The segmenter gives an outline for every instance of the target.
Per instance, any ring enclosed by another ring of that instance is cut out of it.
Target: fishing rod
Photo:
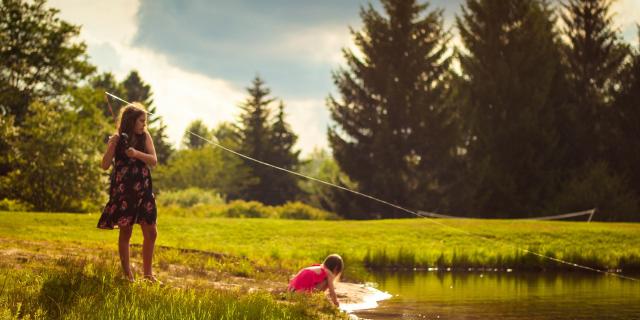
[[[106,95],[105,96],[105,100],[107,103],[108,108],[111,114],[116,128],[120,127],[119,126],[117,122],[117,118],[114,112],[109,99],[109,93],[105,91]],[[119,133],[120,138],[119,139],[118,144],[123,143],[122,148],[124,148],[124,150],[128,149],[129,145],[129,137],[127,133],[121,132],[123,133]],[[105,143],[107,143],[111,136],[108,136]]]

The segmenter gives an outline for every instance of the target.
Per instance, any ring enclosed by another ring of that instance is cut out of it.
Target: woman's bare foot
[[[135,282],[135,278],[133,274],[134,273],[129,273],[128,275],[126,274],[123,275],[123,280],[125,280],[131,283]]]
[[[161,285],[164,284],[153,275],[144,275],[144,280],[153,283]]]

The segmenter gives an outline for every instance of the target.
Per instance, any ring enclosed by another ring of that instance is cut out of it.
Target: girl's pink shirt
[[[302,269],[290,282],[289,286],[289,290],[294,291],[303,291],[310,292],[314,290],[318,284],[327,279],[327,271],[322,267],[320,273],[316,273],[316,272],[308,268]],[[315,264],[311,266],[321,266],[320,264]]]

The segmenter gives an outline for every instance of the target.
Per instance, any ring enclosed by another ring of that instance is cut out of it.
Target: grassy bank
[[[155,273],[166,285],[159,286],[141,282],[131,284],[121,280],[116,244],[119,231],[96,230],[97,215],[8,212],[0,212],[0,319],[52,318],[57,319],[103,318],[108,319],[197,319],[204,318],[227,319],[311,319],[344,318],[321,294],[305,297],[287,294],[283,291],[290,276],[299,268],[320,260],[330,252],[340,253],[346,260],[345,280],[358,280],[365,266],[372,269],[437,267],[467,270],[471,268],[511,268],[515,270],[579,270],[523,253],[515,247],[528,248],[547,255],[602,269],[623,269],[624,273],[640,270],[640,225],[595,223],[475,220],[439,221],[452,227],[444,227],[426,219],[366,221],[312,221],[268,219],[200,218],[160,215],[157,249],[154,261]],[[132,259],[136,273],[140,274],[141,259],[140,254],[141,232],[136,229],[133,239]]]
[[[0,319],[197,319],[318,319],[339,316],[318,296],[313,296],[309,299],[296,295],[274,295],[266,291],[247,292],[242,290],[216,289],[199,286],[183,288],[168,285],[162,286],[141,282],[131,284],[121,279],[117,265],[94,261],[63,258],[47,262],[40,260],[37,266],[24,260],[18,269],[5,263],[0,266]]]
[[[235,273],[259,277],[263,274],[287,274],[312,262],[317,262],[328,253],[337,252],[345,257],[348,266],[366,266],[372,268],[426,268],[430,267],[473,268],[510,268],[516,270],[576,270],[570,266],[563,265],[525,253],[516,248],[526,248],[553,257],[601,269],[621,269],[625,272],[640,271],[640,224],[526,221],[474,220],[438,220],[452,228],[444,227],[426,219],[363,221],[310,221],[267,219],[197,218],[165,216],[160,211],[158,245],[167,247],[217,253],[240,260],[236,263],[224,266],[219,260],[208,258],[194,259],[205,268],[236,268]],[[67,243],[81,244],[86,247],[104,247],[116,250],[117,231],[96,230],[97,214],[88,215],[0,212],[0,237],[12,239],[53,241],[63,246]],[[158,250],[158,264],[165,260],[176,262],[186,259],[183,251]],[[140,231],[135,231],[133,243],[141,243]],[[469,235],[454,228],[474,234]]]

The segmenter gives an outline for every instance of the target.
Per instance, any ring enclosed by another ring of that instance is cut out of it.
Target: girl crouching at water
[[[330,297],[334,305],[339,306],[339,303],[336,296],[334,283],[339,277],[343,270],[344,265],[341,257],[336,254],[330,254],[321,265],[316,264],[300,270],[294,278],[290,282],[288,289],[290,291],[301,292],[326,291],[328,288]]]
[[[130,281],[135,281],[130,262],[129,244],[134,224],[140,224],[144,238],[142,250],[144,276],[147,281],[158,282],[152,272],[152,260],[157,232],[156,224],[157,212],[150,171],[150,167],[154,167],[157,163],[156,155],[153,142],[149,133],[146,129],[147,114],[143,106],[137,102],[126,106],[121,111],[117,133],[110,137],[106,151],[103,157],[101,167],[106,170],[113,164],[109,192],[109,200],[104,209],[98,223],[98,229],[119,229],[119,252],[121,263],[125,277]]]

